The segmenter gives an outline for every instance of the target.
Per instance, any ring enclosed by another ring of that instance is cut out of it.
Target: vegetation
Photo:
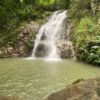
[[[68,0],[3,0],[5,1],[1,0],[0,3],[0,19],[3,19],[1,20],[0,21],[0,30],[5,29],[16,28],[14,27],[19,26],[22,21],[31,20],[29,19],[33,20],[39,17],[41,17],[41,9],[43,14],[44,13],[43,10],[51,10],[62,9],[67,8],[68,5],[70,1]]]
[[[72,8],[69,10],[73,10],[72,11],[70,14],[71,16],[75,14],[76,17],[72,19],[74,23],[75,28],[74,31],[74,43],[75,47],[76,55],[78,59],[78,60],[87,62],[88,63],[96,65],[100,65],[100,27],[99,29],[100,25],[100,14],[99,9],[97,10],[96,11],[94,16],[93,9],[95,8],[92,8],[91,4],[92,0],[91,1],[89,0],[85,1],[82,3],[82,0],[81,0],[76,3],[77,4],[76,8],[79,8],[80,8],[78,13],[77,11],[78,9],[77,10]],[[82,7],[81,3],[82,4],[84,5]]]
[[[82,61],[85,61],[91,64],[93,64],[100,65],[100,30],[99,26],[100,28],[99,24],[93,22],[92,18],[85,17],[87,18],[82,18],[79,24],[76,28],[75,41],[76,50],[77,58]]]
[[[12,32],[12,30],[14,30],[19,27],[21,23],[26,22],[30,22],[28,21],[35,20],[33,21],[40,19],[42,19],[47,15],[45,14],[49,14],[45,11],[48,10],[55,10],[59,8],[59,9],[66,8],[68,6],[69,2],[69,0],[62,0],[64,1],[60,0],[1,0],[0,3],[0,33],[6,34],[7,32],[7,34]],[[65,3],[66,2],[68,3]]]

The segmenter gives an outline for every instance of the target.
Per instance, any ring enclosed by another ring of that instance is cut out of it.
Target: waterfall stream
[[[48,22],[41,26],[41,28],[39,30],[38,34],[37,34],[33,50],[32,55],[33,58],[37,58],[37,57],[49,59],[60,59],[60,56],[58,52],[59,52],[57,46],[57,41],[58,43],[61,38],[63,32],[64,33],[65,28],[65,24],[64,23],[67,17],[67,11],[59,12],[60,11],[55,11],[51,17],[48,21]]]

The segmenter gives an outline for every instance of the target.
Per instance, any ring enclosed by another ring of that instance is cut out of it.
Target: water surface
[[[16,58],[14,59],[0,59],[0,95],[4,95],[15,96],[25,97],[28,100],[41,100],[46,96],[53,92],[63,88],[68,85],[70,84],[77,79],[94,77],[99,76],[100,76],[100,68],[85,64],[70,60],[63,60],[59,62],[52,62],[41,60],[26,60],[21,58],[16,59]]]

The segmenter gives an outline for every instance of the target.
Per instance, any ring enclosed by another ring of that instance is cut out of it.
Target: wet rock
[[[48,54],[49,50],[48,51],[47,43],[45,41],[41,41],[41,42],[36,49],[35,56],[38,57],[44,57]]]
[[[74,49],[73,45],[71,41],[60,41],[58,44],[58,51],[60,52],[58,52],[62,59],[63,58],[73,58],[75,54],[74,53]]]
[[[100,100],[100,78],[95,78],[93,79],[83,80],[79,80],[73,83],[72,85],[68,86],[64,89],[60,91],[53,93],[44,100]]]

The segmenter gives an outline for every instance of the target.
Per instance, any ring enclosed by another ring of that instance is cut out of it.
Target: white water
[[[37,58],[36,53],[38,53],[37,49],[42,42],[43,45],[45,50],[44,53],[43,57],[49,60],[49,59],[53,60],[58,59],[60,59],[60,55],[56,52],[58,52],[57,45],[57,43],[59,40],[61,36],[62,31],[63,33],[64,27],[63,29],[64,25],[63,27],[64,20],[65,20],[67,16],[66,13],[68,12],[64,11],[60,13],[57,11],[55,12],[54,13],[47,23],[42,26],[41,27],[36,37],[36,38],[33,51],[32,56],[33,58]],[[44,37],[44,39],[41,38]]]

